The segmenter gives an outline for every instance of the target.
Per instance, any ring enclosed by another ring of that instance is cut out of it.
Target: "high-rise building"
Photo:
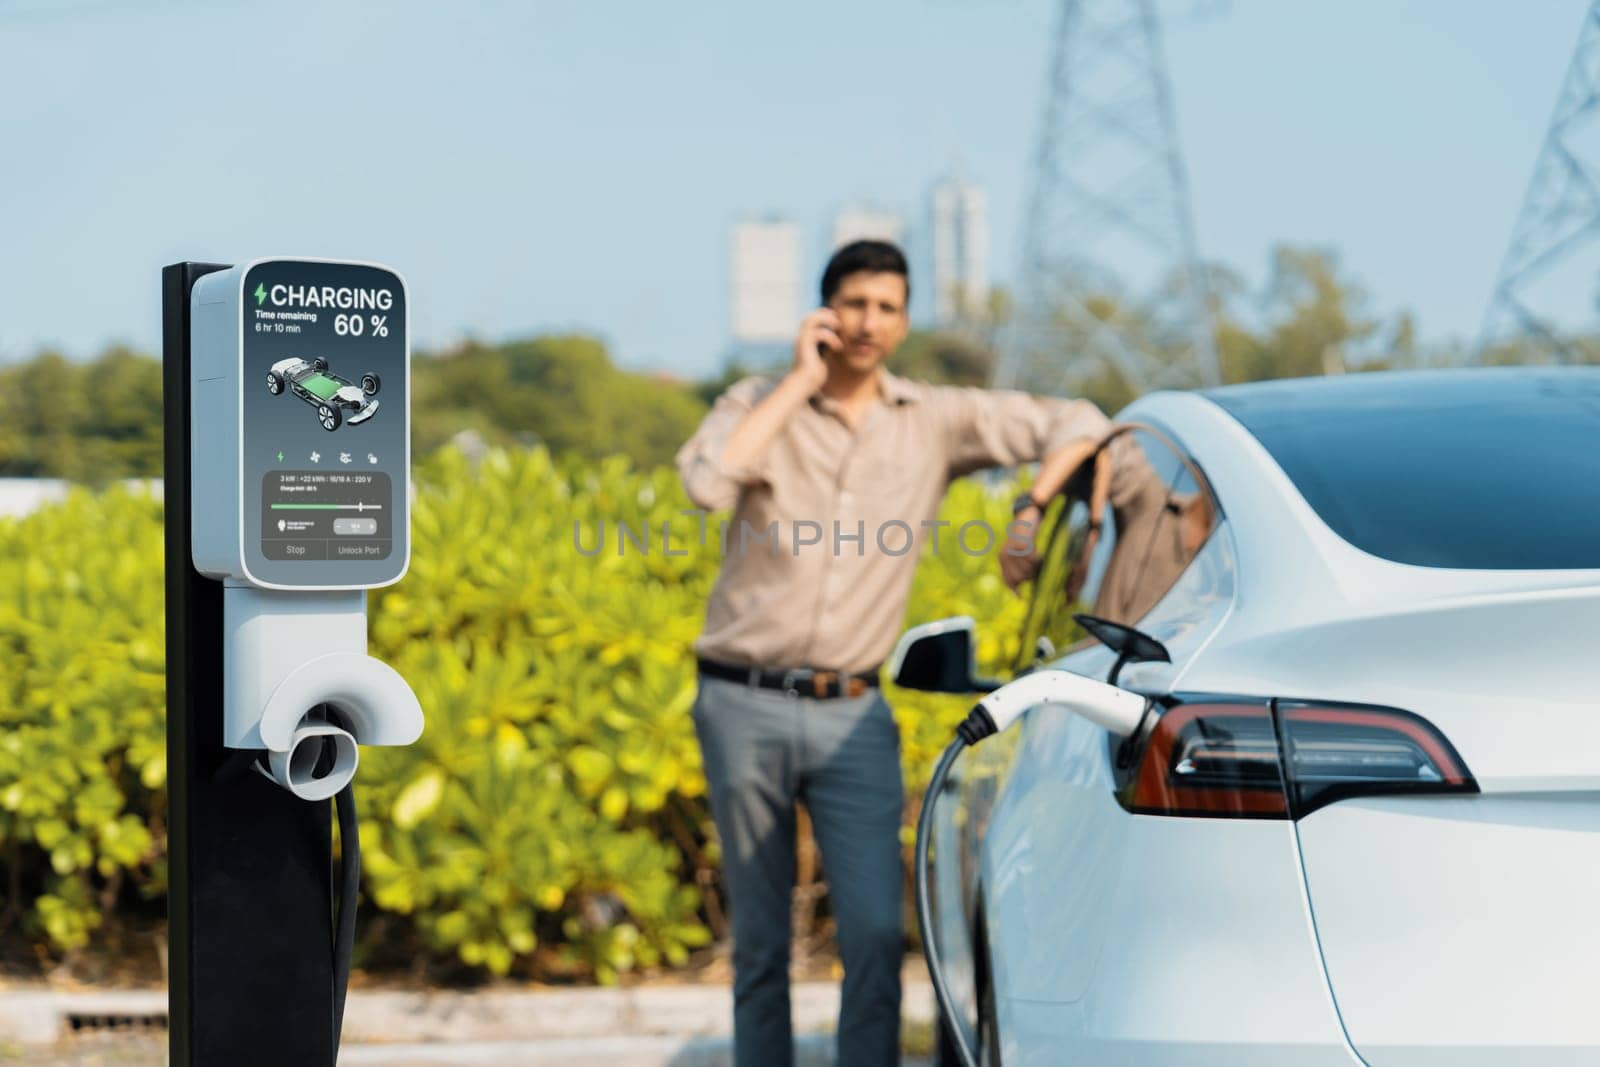
[[[736,350],[792,341],[801,317],[799,304],[801,247],[799,228],[792,222],[778,218],[742,221],[733,226],[731,245],[731,333]]]
[[[857,204],[844,207],[835,214],[833,222],[831,250],[835,250],[852,241],[868,239],[883,240],[904,248],[905,224],[899,213],[865,204]]]
[[[938,326],[949,326],[972,319],[981,313],[988,300],[989,288],[989,235],[986,192],[953,174],[934,187],[931,196],[931,247],[934,319]]]

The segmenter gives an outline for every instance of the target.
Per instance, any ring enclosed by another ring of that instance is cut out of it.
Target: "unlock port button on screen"
[[[333,523],[333,531],[335,535],[354,536],[373,536],[377,531],[377,520],[373,518],[336,518]]]

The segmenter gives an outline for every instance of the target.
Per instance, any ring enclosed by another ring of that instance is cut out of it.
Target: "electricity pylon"
[[[1062,0],[1048,73],[1043,118],[1031,171],[1015,306],[993,377],[996,387],[1077,394],[1084,383],[1114,371],[1135,392],[1163,386],[1185,387],[1218,384],[1220,376],[1204,275],[1196,253],[1187,180],[1179,150],[1173,103],[1153,0]]]
[[[1506,252],[1476,348],[1475,361],[1531,358],[1571,363],[1582,357],[1578,344],[1555,324],[1558,308],[1585,303],[1594,311],[1600,274],[1600,249],[1594,242],[1600,234],[1600,146],[1596,142],[1597,103],[1600,99],[1600,0],[1595,0],[1586,11],[1576,46]],[[1528,343],[1497,354],[1495,348],[1520,339]]]

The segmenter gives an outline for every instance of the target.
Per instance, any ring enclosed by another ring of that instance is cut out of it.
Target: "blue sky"
[[[1009,280],[1055,5],[1047,0],[881,0],[875,3],[588,3],[164,0],[0,0],[0,361],[24,358],[46,344],[83,357],[116,340],[154,352],[159,344],[158,269],[165,262],[289,253],[374,259],[400,268],[412,287],[414,339],[421,345],[576,328],[605,336],[623,364],[709,374],[727,349],[727,229],[738,217],[778,211],[802,223],[811,246],[807,275],[820,269],[827,219],[841,203],[865,198],[917,213],[930,183],[955,161],[991,194],[996,274]],[[1474,335],[1577,34],[1586,1],[1235,0],[1200,5],[1172,0],[1166,40],[1201,252],[1259,280],[1275,242],[1331,245],[1384,310],[1414,309],[1426,339]]]

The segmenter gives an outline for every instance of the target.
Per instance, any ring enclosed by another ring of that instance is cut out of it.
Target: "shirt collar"
[[[880,392],[886,404],[894,407],[914,402],[918,399],[917,391],[909,380],[891,373],[884,367],[879,372]],[[813,404],[823,411],[831,411],[837,409],[837,403],[822,393],[819,387],[810,398]]]
[[[880,385],[885,400],[892,405],[897,405],[911,403],[917,399],[917,392],[909,381],[891,373],[885,368],[880,371]]]

